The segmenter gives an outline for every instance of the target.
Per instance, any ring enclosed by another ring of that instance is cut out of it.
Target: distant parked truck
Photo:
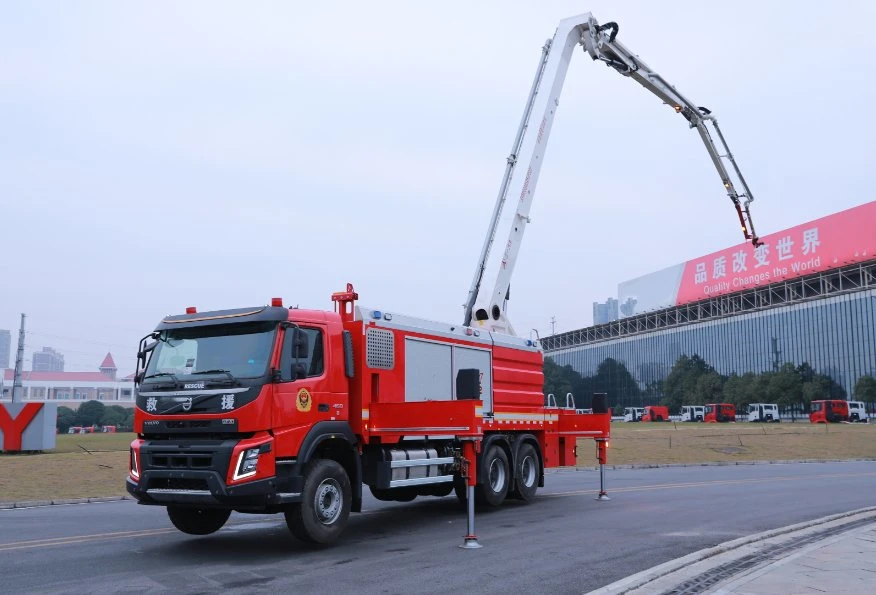
[[[748,405],[748,422],[763,422],[776,423],[780,422],[780,418],[777,404],[755,403]]]
[[[719,403],[717,404],[706,404],[704,408],[705,413],[704,420],[707,423],[735,422],[736,416],[735,406],[733,404],[725,403]]]
[[[83,434],[94,433],[96,430],[96,426],[71,426],[68,430],[68,434]]]
[[[681,411],[681,422],[704,422],[704,406],[682,406]]]
[[[844,400],[838,399],[836,400],[824,400],[812,401],[811,406],[811,411],[809,417],[811,423],[837,423],[849,421],[849,403]]]
[[[865,406],[865,403],[861,401],[848,401],[849,415],[849,421],[853,422],[868,423],[868,417]]]
[[[637,422],[642,421],[643,411],[644,413],[644,408],[638,407],[626,407],[624,411],[623,417],[625,422]]]
[[[642,422],[651,421],[669,421],[669,411],[667,406],[645,406],[641,420]]]

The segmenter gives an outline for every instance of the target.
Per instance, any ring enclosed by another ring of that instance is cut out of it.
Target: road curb
[[[755,534],[725,542],[713,547],[703,549],[645,570],[590,592],[585,595],[621,595],[645,587],[649,584],[668,575],[688,567],[692,564],[706,560],[715,556],[736,550],[753,543],[819,526],[839,520],[846,519],[846,524],[856,521],[859,516],[871,514],[876,512],[876,505],[833,515]]]
[[[0,509],[14,509],[40,507],[59,505],[81,504],[90,503],[100,503],[127,500],[132,500],[133,498],[129,496],[111,496],[109,497],[96,497],[65,499],[43,500],[15,502],[0,502]]]

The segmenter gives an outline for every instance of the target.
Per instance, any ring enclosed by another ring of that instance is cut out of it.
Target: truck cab
[[[834,400],[822,400],[812,401],[809,418],[811,423],[837,423],[849,421],[849,405],[847,401],[839,399]]]
[[[704,422],[704,406],[692,405],[686,405],[681,407],[681,422]]]
[[[707,423],[713,423],[736,422],[736,416],[735,407],[733,404],[725,403],[719,403],[715,404],[706,404],[704,407],[705,414],[704,421]]]
[[[642,421],[642,416],[645,408],[637,407],[628,407],[624,408],[623,419],[626,422],[637,422]]]
[[[644,422],[649,421],[659,422],[664,421],[669,421],[669,411],[667,406],[645,406],[641,420]]]
[[[865,403],[861,401],[848,401],[849,415],[849,421],[860,423],[868,423],[868,415],[866,411]]]
[[[765,422],[776,423],[780,422],[779,412],[777,404],[755,403],[748,405],[748,422]]]

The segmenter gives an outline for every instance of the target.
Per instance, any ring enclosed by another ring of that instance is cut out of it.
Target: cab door
[[[278,377],[274,393],[274,421],[273,425],[278,446],[278,457],[296,456],[300,443],[313,425],[321,421],[331,421],[335,418],[328,372],[331,364],[326,325],[303,323],[300,327],[290,326],[284,330],[279,361]]]

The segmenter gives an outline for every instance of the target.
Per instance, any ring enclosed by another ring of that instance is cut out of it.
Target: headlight
[[[140,477],[139,468],[136,451],[132,447],[130,450],[130,471],[132,476],[137,479]]]
[[[233,477],[234,480],[241,479],[255,474],[256,473],[260,449],[259,447],[244,450],[239,457],[237,467]]]

